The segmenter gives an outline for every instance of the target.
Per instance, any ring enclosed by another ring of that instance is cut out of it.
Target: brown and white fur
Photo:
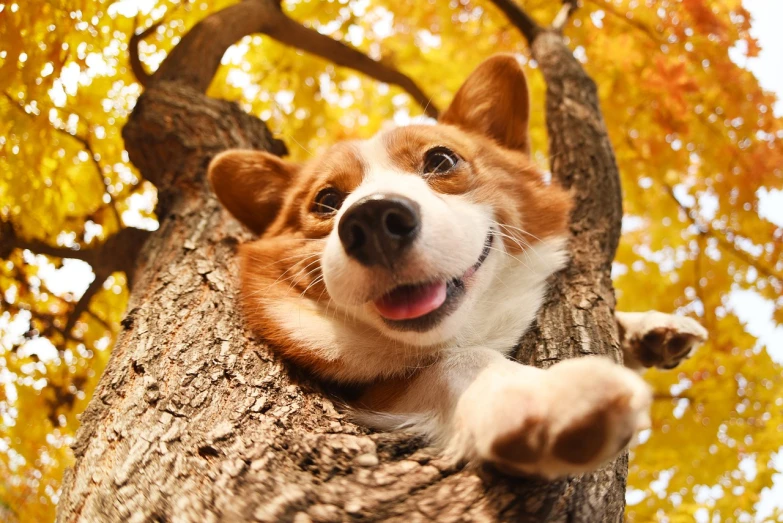
[[[231,150],[215,157],[208,172],[214,191],[228,210],[261,237],[241,247],[241,298],[248,323],[286,359],[327,381],[361,386],[364,392],[352,407],[361,421],[376,428],[405,429],[426,437],[456,458],[493,463],[505,470],[550,478],[591,470],[619,453],[635,433],[649,425],[650,389],[636,372],[601,357],[566,360],[545,371],[511,361],[507,356],[534,319],[546,291],[546,278],[567,264],[568,218],[572,204],[569,193],[545,179],[529,159],[528,124],[529,102],[525,76],[515,57],[503,55],[486,60],[466,81],[437,125],[414,125],[383,132],[368,140],[339,143],[309,162],[297,165],[259,151]],[[692,319],[654,313],[616,313],[627,363],[636,368],[677,365],[707,333]]]

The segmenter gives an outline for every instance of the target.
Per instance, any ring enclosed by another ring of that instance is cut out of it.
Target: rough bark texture
[[[621,521],[627,461],[624,457],[593,474],[553,483],[507,478],[486,470],[467,470],[451,467],[418,442],[400,435],[373,433],[344,420],[328,398],[297,383],[268,349],[244,329],[234,298],[237,269],[232,252],[247,237],[209,195],[203,183],[207,162],[216,151],[231,147],[253,147],[282,153],[282,144],[272,141],[263,123],[242,113],[236,106],[206,98],[198,90],[175,83],[158,82],[141,97],[123,133],[132,162],[161,190],[161,226],[144,248],[124,325],[103,378],[83,418],[75,446],[76,464],[66,476],[57,521],[388,521]],[[574,263],[553,281],[553,290],[536,327],[522,342],[518,356],[524,362],[545,366],[567,357],[596,353],[619,357],[611,313],[614,301],[608,269],[619,237],[620,212],[617,172],[598,109],[594,87],[558,37],[542,32],[532,46],[549,84],[547,105],[554,175],[577,192],[579,207],[574,215]]]
[[[532,53],[544,75],[547,85],[546,114],[553,177],[562,185],[572,190],[576,203],[570,226],[572,237],[569,248],[573,260],[565,269],[550,279],[550,291],[534,325],[522,340],[516,356],[520,362],[545,368],[567,358],[596,354],[608,356],[618,362],[622,359],[614,316],[615,297],[610,272],[620,236],[622,211],[620,181],[614,155],[601,114],[595,84],[586,74],[558,34],[546,31],[538,34],[532,44]],[[624,498],[627,475],[627,455],[595,472],[570,481],[571,488],[565,493],[553,485],[550,496],[562,504],[572,521],[622,521],[625,503]]]

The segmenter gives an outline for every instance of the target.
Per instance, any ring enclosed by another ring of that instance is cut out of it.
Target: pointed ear
[[[528,134],[529,112],[529,96],[526,78],[521,65],[515,57],[509,54],[500,54],[487,59],[470,75],[458,91],[452,103],[439,119],[441,123],[450,124],[491,138],[507,148],[521,151],[529,154],[530,147]]]
[[[208,177],[213,190],[224,207],[243,224],[257,234],[262,234],[272,222],[281,208],[285,189],[290,186],[297,171],[297,166],[284,161],[274,155],[254,150],[229,150],[219,154],[212,159],[208,168]]]

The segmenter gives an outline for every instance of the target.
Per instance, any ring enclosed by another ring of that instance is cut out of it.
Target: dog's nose
[[[390,269],[393,268],[394,263],[411,244],[418,234],[420,227],[420,214],[418,204],[407,197],[391,194],[373,194],[357,201],[348,208],[341,218],[338,227],[338,233],[346,253],[364,265],[382,265]]]

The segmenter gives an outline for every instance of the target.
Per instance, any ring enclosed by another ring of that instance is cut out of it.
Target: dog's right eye
[[[446,147],[438,146],[426,152],[424,160],[423,170],[425,174],[439,174],[448,172],[456,166],[459,161],[459,156],[455,153]]]
[[[316,196],[313,208],[313,212],[320,214],[331,214],[337,212],[344,198],[342,194],[336,189],[332,187],[328,187],[321,190]]]

